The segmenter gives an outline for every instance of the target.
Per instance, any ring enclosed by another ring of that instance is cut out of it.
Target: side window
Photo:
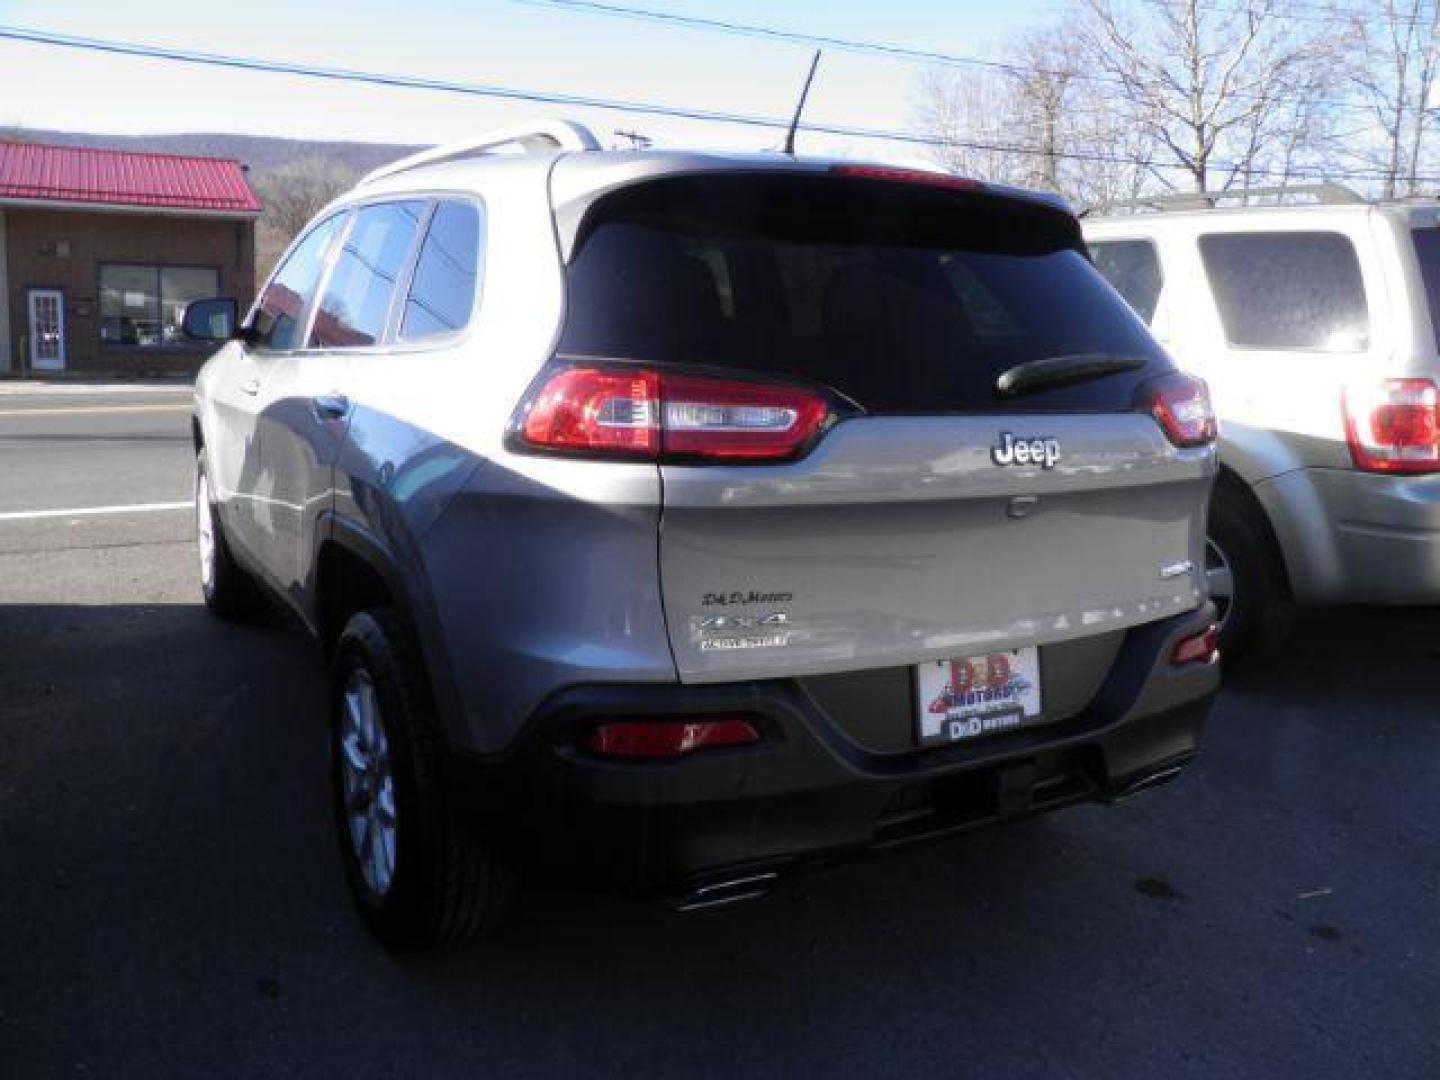
[[[344,217],[344,213],[334,215],[315,226],[294,249],[272,278],[258,304],[252,328],[255,334],[254,345],[260,349],[285,350],[298,347],[303,315],[315,291],[332,241]]]
[[[1163,285],[1163,277],[1158,253],[1154,244],[1147,240],[1118,240],[1090,242],[1089,250],[1096,268],[1147,324],[1152,323]]]
[[[467,325],[483,280],[483,213],[473,202],[441,201],[432,217],[418,259],[402,317],[398,339],[413,342],[457,332]]]
[[[315,317],[309,343],[314,348],[362,347],[375,344],[383,338],[394,299],[397,282],[404,269],[427,204],[422,200],[375,204],[358,210],[338,254]]]
[[[1201,255],[1229,343],[1239,348],[1312,350],[1330,352],[1361,352],[1369,346],[1369,323],[1365,293],[1357,254],[1349,239],[1340,234],[1324,232],[1210,234],[1199,239]]]

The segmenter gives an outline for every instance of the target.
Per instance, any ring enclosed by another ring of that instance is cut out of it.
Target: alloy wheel
[[[1234,577],[1232,565],[1221,548],[1213,540],[1207,537],[1206,546],[1205,575],[1210,597],[1216,608],[1219,625],[1223,631],[1234,607]]]
[[[339,745],[342,791],[348,838],[364,881],[376,896],[385,897],[392,885],[395,867],[397,831],[394,785],[388,741],[385,734],[379,702],[372,679],[365,670],[352,668],[346,679],[341,704]]]
[[[198,552],[202,586],[207,594],[213,590],[215,578],[215,562],[216,548],[214,522],[210,499],[210,491],[207,477],[203,471],[198,474],[196,484],[196,509]]]

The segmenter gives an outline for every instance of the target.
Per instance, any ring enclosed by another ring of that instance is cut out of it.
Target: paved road
[[[373,947],[350,913],[328,827],[316,655],[283,625],[220,626],[199,607],[186,513],[0,522],[0,1076],[529,1076],[1422,1077],[1440,1077],[1440,612],[1359,611],[1308,616],[1284,665],[1223,696],[1202,762],[1176,784],[1116,808],[1091,807],[793,881],[766,902],[690,918],[618,900],[535,893],[501,940],[445,958],[395,959]],[[187,489],[184,412],[32,416],[0,415],[7,509],[24,489],[43,507],[180,500]]]
[[[190,439],[185,419],[190,409],[189,389],[137,394],[67,394],[0,395],[0,458],[5,464],[5,482],[0,487],[0,512],[85,506],[119,502],[144,503],[184,499],[190,496],[188,467]]]

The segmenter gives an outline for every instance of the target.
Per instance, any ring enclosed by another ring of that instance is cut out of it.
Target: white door
[[[29,340],[29,359],[31,372],[61,372],[65,367],[64,293],[60,290],[48,289],[35,289],[28,292]]]

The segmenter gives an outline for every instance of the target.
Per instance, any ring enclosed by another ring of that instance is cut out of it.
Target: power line
[[[615,111],[693,121],[783,131],[790,125],[788,119],[689,107],[668,106],[657,103],[543,91],[510,86],[458,82],[205,52],[56,33],[0,24],[0,39],[138,58],[392,88],[415,89],[513,101]],[[809,133],[933,148],[954,148],[1029,156],[1052,156],[1066,160],[1185,172],[1190,168],[1179,162],[1086,151],[1054,151],[1030,145],[959,138],[938,138],[889,130],[807,121],[800,126]],[[1302,168],[1283,169],[1243,166],[1234,162],[1209,162],[1213,171],[1254,178],[1383,179],[1388,174],[1383,170],[1337,172]],[[1440,182],[1440,177],[1418,176],[1399,178],[1428,183]]]
[[[853,53],[874,55],[897,61],[950,67],[979,68],[1021,77],[1047,75],[1118,87],[1127,86],[1122,78],[1078,69],[1030,66],[974,56],[917,49],[885,43],[813,34],[767,26],[678,14],[659,10],[593,0],[510,0],[525,6],[646,22],[677,28],[728,34]],[[1278,95],[1273,97],[1236,91],[1231,96],[1237,100],[1262,101],[1311,101],[1344,110],[1368,110],[1368,105],[1337,99],[1312,99],[1303,94]]]
[[[316,78],[333,81],[463,94],[472,96],[576,107],[606,109],[638,114],[784,131],[789,125],[788,119],[689,107],[669,106],[648,102],[533,90],[510,86],[462,83],[420,77],[272,60],[232,54],[222,54],[71,35],[0,24],[0,39],[142,58],[240,70]],[[1041,150],[1014,144],[975,142],[960,143],[879,129],[805,121],[801,130],[841,137],[863,138],[920,145],[964,145],[972,149],[1022,153]]]
[[[1358,19],[1372,18],[1385,24],[1407,25],[1431,22],[1431,14],[1423,10],[1419,14],[1410,15],[1399,12],[1389,14],[1364,4],[1320,3],[1305,3],[1298,0],[1284,0],[1275,7],[1283,7],[1283,17],[1272,8],[1268,18],[1283,18],[1287,22],[1304,22],[1316,25],[1335,25]],[[1195,7],[1201,11],[1237,17],[1246,16],[1251,9],[1245,2],[1223,3],[1218,0],[1195,0]],[[1156,9],[1163,10],[1172,7],[1171,0],[1136,0]]]
[[[984,58],[915,49],[896,45],[784,30],[780,28],[734,22],[589,0],[511,0],[515,3],[540,8],[568,9],[596,15],[664,24],[680,28],[711,31],[847,52],[871,54],[908,62],[924,62],[952,66],[975,66],[1012,72],[1020,70],[1016,65]]]
[[[1299,0],[1284,0],[1284,17],[1289,21],[1302,21],[1318,24],[1333,24],[1353,19],[1375,18],[1387,25],[1392,24],[1403,26],[1430,23],[1434,13],[1426,11],[1423,2],[1417,14],[1411,15],[1398,11],[1388,14],[1374,8],[1362,10],[1366,5],[1353,5],[1314,3],[1306,3]],[[1212,12],[1237,16],[1246,15],[1247,7],[1220,3],[1216,0],[1197,0],[1196,7]],[[1145,0],[1154,6],[1161,6],[1166,0]]]

